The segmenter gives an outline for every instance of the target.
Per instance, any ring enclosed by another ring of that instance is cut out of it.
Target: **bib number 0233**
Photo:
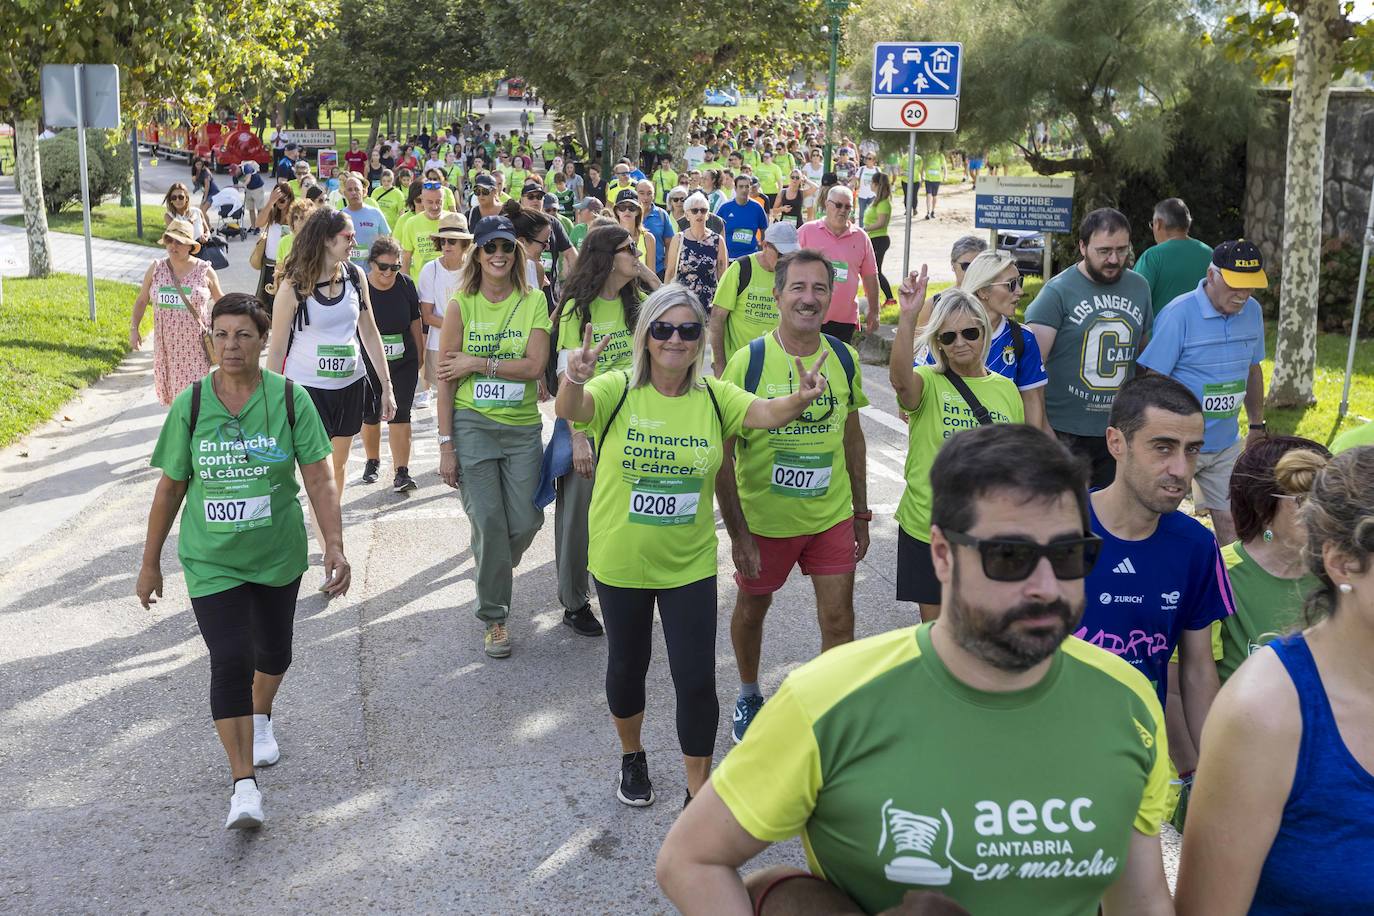
[[[695,519],[700,500],[702,479],[693,477],[643,477],[633,485],[630,496],[629,519],[630,523],[663,526],[691,524]]]

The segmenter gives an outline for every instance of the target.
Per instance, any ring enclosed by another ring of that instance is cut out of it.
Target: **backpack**
[[[765,355],[766,336],[757,338],[749,343],[749,359],[744,381],[744,388],[752,394],[756,393],[762,374]],[[822,334],[844,369],[849,389],[849,405],[852,409],[854,403],[853,386],[856,368],[848,347],[842,342],[828,334]]]
[[[752,270],[753,254],[743,258],[738,262],[739,266],[739,270],[737,281],[736,299],[744,295],[745,290],[749,287],[752,274]]]
[[[604,441],[614,421],[620,412],[627,398],[631,386],[628,371],[620,370],[625,380],[625,388],[603,427],[600,435],[596,440],[596,460],[598,464],[602,450],[601,445]],[[703,378],[704,383],[723,435],[723,415],[715,394],[711,387],[710,383]]]
[[[202,395],[202,384],[204,380],[200,379],[192,383],[192,393],[188,431],[193,437],[198,421],[200,412]],[[296,412],[294,400],[294,383],[289,379],[285,379],[286,414],[289,427],[294,430],[296,419]],[[266,385],[266,375],[262,385]],[[264,400],[268,394],[264,390]]]
[[[307,302],[309,295],[303,295],[299,289],[295,289],[298,305],[296,314],[293,320],[293,329],[303,331],[310,322],[308,313]],[[365,301],[361,290],[362,276],[361,268],[351,262],[345,261],[345,274],[354,287],[358,300],[360,309],[365,308]]]

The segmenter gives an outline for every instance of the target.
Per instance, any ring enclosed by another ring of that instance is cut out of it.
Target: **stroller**
[[[249,234],[244,223],[244,192],[233,186],[220,190],[211,200],[210,209],[216,218],[212,220],[212,229],[226,239],[246,240]]]

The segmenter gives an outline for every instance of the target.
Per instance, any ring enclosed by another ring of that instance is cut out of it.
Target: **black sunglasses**
[[[486,196],[490,195],[494,193],[494,189],[482,187],[477,188],[475,193],[479,196]]]
[[[704,208],[694,208],[687,210],[687,213],[695,215],[705,214],[709,211]]]
[[[972,264],[972,260],[967,261],[962,261],[956,263],[960,270],[966,272]]]
[[[980,553],[984,575],[990,580],[1004,582],[1022,582],[1031,575],[1042,557],[1049,560],[1055,576],[1061,580],[1076,580],[1085,578],[1093,569],[1101,549],[1102,539],[1094,535],[1040,544],[1029,541],[1006,539],[980,539],[958,531],[942,531],[945,537],[950,543],[976,548]]]
[[[482,246],[482,250],[488,255],[495,255],[499,252],[503,254],[510,254],[514,252],[515,248],[514,244],[505,240],[499,241],[489,241]]]
[[[381,271],[386,272],[400,271],[401,267],[400,263],[384,263],[380,261],[374,261],[375,266]]]
[[[668,341],[676,330],[680,339],[685,342],[692,342],[698,340],[701,336],[703,328],[701,322],[687,322],[677,325],[662,321],[651,321],[649,327],[649,333],[655,340]]]
[[[523,198],[527,200],[542,200],[545,193],[544,191],[531,191],[523,195]]]
[[[949,346],[953,344],[959,336],[970,342],[977,341],[980,337],[982,332],[980,327],[975,326],[973,327],[965,328],[960,331],[949,331],[941,332],[937,338],[940,343],[945,346]]]
[[[446,237],[440,237],[440,243],[441,247],[454,246],[458,246],[463,244],[469,240]]]
[[[633,243],[629,243],[616,249],[616,253],[631,253],[635,258],[639,257],[640,253]]]

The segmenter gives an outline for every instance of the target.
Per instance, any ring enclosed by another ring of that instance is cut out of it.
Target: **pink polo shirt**
[[[830,260],[834,269],[835,282],[830,305],[825,320],[858,325],[857,294],[861,278],[877,278],[876,260],[871,241],[863,230],[852,223],[844,233],[837,236],[826,226],[824,218],[802,224],[798,232],[799,247],[818,250]]]

